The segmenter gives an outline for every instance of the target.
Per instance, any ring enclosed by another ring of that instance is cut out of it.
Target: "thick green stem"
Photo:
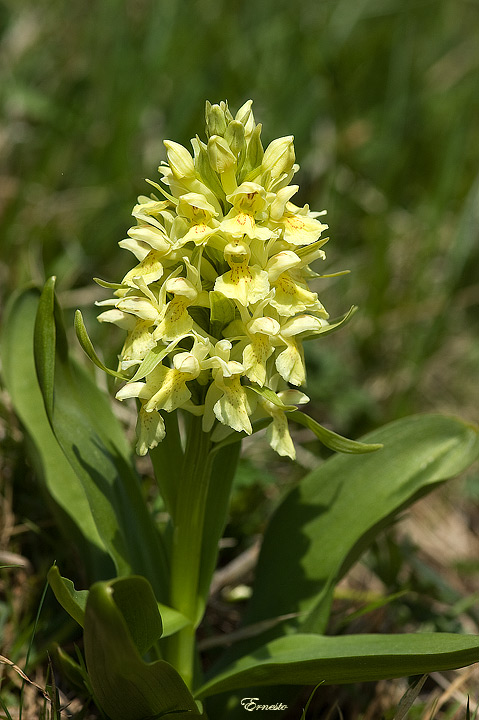
[[[190,624],[174,635],[169,642],[169,659],[182,676],[188,687],[192,687],[195,650],[195,630],[199,620],[199,601],[198,592],[202,550],[202,541],[209,483],[212,463],[210,450],[211,443],[209,434],[202,431],[201,418],[193,417],[190,422],[183,467],[176,498],[176,503],[171,565],[171,605],[190,620]]]

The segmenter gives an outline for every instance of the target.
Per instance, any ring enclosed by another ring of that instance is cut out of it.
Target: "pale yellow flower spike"
[[[321,334],[328,328],[328,314],[308,281],[317,276],[308,265],[324,257],[322,233],[327,227],[307,205],[300,207],[290,201],[300,188],[290,182],[297,171],[293,135],[275,139],[263,150],[260,125],[256,124],[249,99],[233,117],[226,102],[206,105],[206,139],[192,139],[193,154],[177,142],[165,141],[167,160],[158,167],[162,183],[148,181],[154,192],[150,197],[140,196],[132,212],[137,223],[119,245],[133,253],[137,263],[114,289],[115,298],[97,303],[105,308],[98,320],[114,323],[128,332],[119,359],[119,368],[131,379],[116,393],[119,400],[135,398],[140,402],[137,429],[137,453],[144,454],[162,440],[166,431],[161,413],[182,410],[202,417],[202,427],[217,442],[232,432],[253,433],[255,420],[272,418],[266,434],[273,449],[282,456],[296,457],[288,425],[288,412],[309,398],[294,388],[305,383],[304,340]],[[289,397],[289,406],[282,405],[281,397]]]

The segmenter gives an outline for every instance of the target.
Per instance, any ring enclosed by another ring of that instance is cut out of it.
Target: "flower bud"
[[[217,135],[215,135],[209,138],[207,149],[208,156],[212,169],[216,172],[221,174],[230,169],[237,164],[235,156],[231,151],[229,146],[225,139]]]
[[[206,118],[206,125],[207,135],[210,137],[215,135],[224,136],[227,126],[224,108],[217,104],[212,105],[208,102],[206,105],[206,110],[205,114]]]
[[[234,120],[228,126],[225,133],[225,139],[233,153],[238,156],[245,147],[245,129],[241,122]]]
[[[238,111],[235,116],[235,120],[241,122],[245,129],[245,135],[248,140],[250,138],[255,128],[255,123],[253,113],[251,108],[252,104],[252,100],[248,100]]]
[[[264,152],[260,138],[262,124],[257,124],[252,133],[247,146],[247,153],[245,162],[243,172],[254,175],[259,174],[259,170],[255,173],[254,171],[261,166],[262,161],[264,154]]]
[[[265,334],[269,336],[273,336],[278,334],[280,330],[280,325],[278,321],[270,317],[267,316],[263,317],[259,317],[252,320],[248,323],[247,328],[248,332],[252,334],[259,333]]]
[[[293,140],[293,136],[287,136],[272,141],[265,150],[262,162],[262,169],[263,173],[269,172],[272,179],[280,176],[284,173],[291,173],[295,160],[295,156]]]
[[[192,353],[186,352],[182,352],[175,355],[173,359],[173,365],[175,369],[183,373],[191,375],[193,379],[198,376],[200,372],[200,365],[196,357]]]
[[[188,151],[181,144],[165,139],[164,144],[167,149],[167,154],[168,162],[174,177],[178,180],[195,178],[195,169],[192,157]]]

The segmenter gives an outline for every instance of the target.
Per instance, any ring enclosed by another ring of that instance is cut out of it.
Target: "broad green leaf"
[[[71,580],[61,576],[57,566],[53,566],[48,573],[48,581],[58,601],[67,612],[83,627],[84,623],[85,610],[89,590],[76,590]],[[160,615],[163,628],[161,633],[161,637],[168,637],[187,625],[189,621],[181,613],[170,607],[155,601],[156,609]],[[138,594],[141,590],[145,595],[152,591],[145,590],[145,584],[151,587],[144,578],[132,576],[129,578],[125,578],[124,581],[130,581],[131,577],[135,578],[134,584],[123,586],[128,589],[131,594],[126,596],[127,603],[134,602],[134,593]]]
[[[48,418],[51,418],[53,413],[55,369],[56,355],[60,356],[64,362],[66,353],[65,346],[65,341],[57,343],[56,331],[57,327],[57,311],[54,294],[56,278],[52,276],[47,282],[43,291],[40,295],[34,330],[34,342],[35,364],[38,378]],[[48,318],[48,322],[38,322],[39,317]]]
[[[474,635],[463,635],[448,633],[416,633],[392,635],[348,635],[335,637],[307,634],[288,635],[274,640],[250,654],[239,659],[197,690],[196,697],[203,698],[213,694],[228,692],[241,688],[274,685],[288,685],[343,684],[372,681],[447,670],[462,667],[479,661],[479,638]]]
[[[123,596],[119,602],[118,583],[128,582],[127,578],[108,583],[96,583],[91,588],[86,607],[84,641],[87,668],[96,701],[111,720],[146,720],[152,717],[160,718],[170,713],[179,720],[190,718],[200,718],[201,714],[194,700],[177,671],[167,662],[160,660],[150,663],[143,661],[138,645],[138,637],[144,634],[144,629],[133,638],[131,628],[132,615],[129,610],[129,626],[124,613],[126,609]],[[140,619],[141,607],[149,618],[155,611],[152,603],[145,604],[143,597],[135,613],[135,622]]]
[[[27,449],[38,479],[42,486],[58,525],[75,546],[86,565],[91,579],[97,580],[111,576],[113,567],[96,527],[83,486],[71,467],[58,443],[49,424],[35,370],[33,340],[35,317],[40,295],[39,291],[32,287],[19,291],[12,295],[5,311],[0,347],[4,382],[11,398],[14,409],[24,428],[28,440]],[[44,374],[50,376],[45,367]],[[44,363],[49,361],[45,356]]]
[[[84,621],[85,611],[88,594],[88,590],[76,590],[72,581],[60,575],[59,568],[55,565],[50,568],[47,577],[48,581],[58,602],[80,626],[84,627]]]
[[[364,443],[351,440],[340,435],[322,426],[309,416],[298,410],[296,410],[290,414],[291,419],[311,430],[322,443],[331,450],[344,453],[357,454],[373,452],[382,448],[382,444],[378,443]]]
[[[255,575],[254,591],[245,619],[246,625],[291,613],[298,613],[298,620],[289,622],[304,631],[325,632],[334,586],[372,541],[379,531],[389,523],[396,514],[443,481],[459,473],[470,465],[479,455],[478,429],[455,418],[438,415],[418,415],[391,423],[363,438],[366,443],[381,443],[385,446],[377,452],[360,455],[335,455],[306,476],[285,498],[274,514],[266,531]],[[251,642],[236,650],[243,654],[253,646]]]
[[[103,582],[99,585],[106,592],[112,595],[115,606],[120,612],[126,624],[131,639],[140,655],[144,655],[162,635],[163,629],[162,621],[154,594],[150,584],[143,576],[132,576]],[[91,587],[90,594],[94,589],[95,585]]]
[[[166,557],[159,533],[145,504],[124,433],[110,406],[110,401],[97,387],[89,374],[69,359],[66,338],[59,307],[54,296],[54,283],[52,279],[46,283],[40,301],[35,330],[35,355],[39,377],[50,422],[58,442],[71,466],[84,488],[98,532],[116,566],[118,575],[140,574],[149,579],[159,600],[166,600],[168,590]]]

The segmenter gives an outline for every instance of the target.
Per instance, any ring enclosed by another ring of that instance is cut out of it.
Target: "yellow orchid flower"
[[[259,184],[251,182],[244,182],[232,193],[225,198],[233,205],[231,210],[220,224],[220,229],[227,234],[240,237],[245,235],[250,239],[257,238],[261,240],[268,240],[275,234],[272,230],[266,227],[259,225],[256,221],[256,216],[264,211],[267,205],[265,189]]]
[[[122,284],[132,287],[137,287],[137,279],[141,277],[147,285],[158,280],[163,276],[164,268],[162,261],[164,255],[158,251],[151,250],[140,263],[126,274],[122,280]]]
[[[249,418],[252,412],[252,406],[247,396],[245,388],[241,383],[241,378],[245,373],[244,367],[240,362],[229,360],[232,344],[227,340],[222,340],[215,345],[213,355],[202,364],[212,369],[213,381],[209,387],[205,399],[205,406],[203,422],[203,428],[206,432],[212,428],[215,417],[221,423],[239,432],[243,431],[248,434],[252,434],[252,426]]]
[[[191,392],[186,386],[187,382],[197,378],[201,370],[199,361],[192,353],[182,352],[175,355],[172,362],[173,367],[169,368],[159,363],[147,377],[145,382],[130,382],[123,386],[116,394],[117,399],[122,400],[134,397],[143,400],[143,407],[146,412],[163,410],[171,412],[181,406],[191,398]]]
[[[268,360],[274,352],[274,346],[271,340],[280,332],[280,325],[278,321],[268,316],[263,316],[251,320],[246,326],[245,330],[250,341],[243,350],[243,355],[242,360],[246,375],[251,381],[256,383],[261,387],[266,384],[267,376],[267,369],[266,364]]]
[[[198,291],[190,281],[181,277],[171,278],[165,282],[162,289],[164,294],[169,293],[173,295],[173,298],[165,304],[159,321],[154,332],[154,336],[155,340],[171,341],[180,335],[188,334],[193,328],[193,319],[188,312],[188,308],[196,299],[198,295]]]
[[[214,289],[229,298],[236,300],[245,307],[261,300],[269,293],[270,287],[267,272],[256,265],[249,266],[250,250],[247,244],[240,239],[236,239],[226,245],[224,252],[224,256],[231,269],[216,279]]]
[[[285,381],[297,386],[304,384],[306,379],[306,373],[304,361],[304,353],[300,337],[305,335],[317,332],[323,327],[328,324],[325,319],[309,315],[299,315],[288,320],[282,325],[278,336],[285,343],[286,347],[277,357],[275,362],[278,372]]]
[[[213,219],[219,214],[212,205],[207,200],[204,195],[197,193],[186,193],[179,198],[178,207],[178,213],[187,219],[190,225],[188,232],[180,239],[183,244],[192,240],[197,245],[204,244],[211,235],[216,232],[217,227],[219,223]]]
[[[326,318],[328,314],[319,300],[317,293],[310,291],[300,272],[289,272],[287,271],[280,274],[272,286],[275,290],[275,295],[269,302],[278,312],[282,316],[292,316],[304,311],[316,312]]]
[[[270,445],[280,456],[289,457],[293,460],[296,458],[296,451],[289,430],[287,413],[275,404],[260,397],[259,403],[264,411],[271,416],[272,421],[266,430],[266,437]],[[278,392],[277,396],[284,405],[294,405],[309,403],[309,397],[300,391],[291,389]]]
[[[140,406],[136,427],[137,438],[136,451],[138,455],[142,456],[146,455],[149,450],[155,448],[164,438],[166,434],[165,425],[164,421],[160,413],[156,411],[150,412],[146,412],[143,406]]]

